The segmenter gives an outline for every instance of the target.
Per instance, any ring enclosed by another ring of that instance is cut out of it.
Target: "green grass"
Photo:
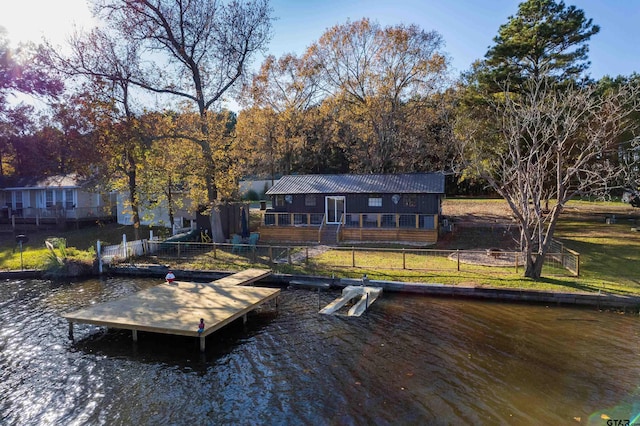
[[[30,240],[23,245],[22,256],[22,262],[19,247],[16,243],[12,233],[5,233],[0,240],[0,270],[21,270],[21,265],[26,269],[45,269],[49,259],[49,251],[45,246],[45,240],[52,237],[65,239],[67,247],[67,257],[81,261],[90,262],[95,256],[96,241],[100,239],[103,245],[117,244],[122,241],[122,235],[126,234],[128,242],[135,238],[135,231],[133,227],[114,224],[103,224],[84,228],[69,230],[54,230],[22,231]],[[141,238],[148,238],[150,229],[146,227],[140,227],[139,234]],[[156,235],[162,231],[154,230]]]
[[[372,279],[521,289],[570,292],[575,291],[603,292],[627,295],[640,295],[640,232],[630,231],[638,219],[639,212],[620,202],[603,202],[573,201],[567,206],[559,223],[555,236],[569,248],[580,253],[580,277],[573,277],[565,270],[548,263],[543,272],[543,278],[537,281],[524,278],[522,265],[516,273],[515,267],[492,267],[461,264],[461,270],[457,271],[457,262],[437,254],[427,256],[407,247],[404,263],[406,268],[402,268],[402,253],[385,251],[370,252],[356,251],[356,268],[352,267],[352,250],[331,250],[311,259],[308,264],[296,265],[280,264],[272,266],[264,252],[257,253],[257,261],[282,273],[359,278],[365,274]],[[118,244],[125,233],[128,241],[134,239],[133,227],[112,224],[62,232],[45,231],[27,234],[30,240],[23,249],[23,262],[26,269],[41,269],[47,264],[48,252],[44,246],[44,239],[53,236],[66,238],[68,256],[76,258],[91,259],[92,254],[89,250],[99,238],[105,244]],[[218,270],[238,270],[254,266],[248,253],[234,254],[219,249],[214,257],[212,252],[201,253],[185,259],[158,259],[164,263],[171,263],[174,268]],[[450,249],[482,249],[488,246],[503,246],[512,238],[489,228],[479,229],[467,229],[444,237],[435,248]],[[442,207],[450,218],[455,210],[470,215],[481,216],[487,212],[490,217],[506,214],[502,200],[447,199]],[[20,254],[11,236],[0,243],[0,270],[20,270]],[[614,214],[618,217],[617,224],[606,225],[604,219]],[[148,238],[149,228],[142,228],[139,233],[142,238]],[[283,257],[282,253],[273,256]]]

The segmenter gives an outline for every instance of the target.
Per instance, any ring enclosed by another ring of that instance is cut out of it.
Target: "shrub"
[[[253,189],[249,189],[245,195],[245,197],[247,200],[254,201],[258,201],[259,199],[259,194]]]

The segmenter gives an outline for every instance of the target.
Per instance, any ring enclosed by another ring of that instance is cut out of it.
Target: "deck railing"
[[[392,228],[437,229],[437,215],[429,214],[411,214],[389,213],[346,213],[344,221],[344,227],[367,228]]]
[[[342,227],[351,228],[392,228],[437,229],[437,215],[429,214],[410,214],[388,213],[345,213],[341,218],[340,222]],[[291,213],[265,212],[263,216],[262,226],[320,226],[324,223],[325,217],[323,213]]]
[[[7,211],[9,218],[14,217],[20,219],[73,219],[98,218],[112,215],[113,208],[110,206],[100,206],[96,207],[82,207],[62,208],[58,207],[46,208],[42,208],[26,207]]]
[[[265,212],[263,216],[262,225],[265,226],[319,226],[323,224],[324,220],[324,213],[289,213]]]

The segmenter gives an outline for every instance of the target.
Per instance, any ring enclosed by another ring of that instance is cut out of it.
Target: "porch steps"
[[[319,244],[324,245],[337,245],[338,242],[336,234],[339,225],[335,224],[325,224],[321,232]]]

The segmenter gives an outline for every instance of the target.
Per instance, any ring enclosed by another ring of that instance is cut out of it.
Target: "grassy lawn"
[[[135,234],[133,227],[114,224],[104,224],[79,229],[67,230],[27,230],[22,232],[30,239],[27,243],[23,245],[22,256],[22,263],[25,269],[42,269],[46,266],[50,251],[45,246],[45,240],[54,237],[60,237],[65,239],[67,244],[67,256],[83,260],[95,258],[95,249],[97,240],[101,240],[103,245],[117,244],[122,241],[122,235],[126,234],[128,241],[134,240]],[[0,233],[0,270],[21,270],[21,256],[19,248],[15,241],[14,234],[10,232]],[[141,238],[149,238],[149,227],[141,227],[139,234]]]
[[[411,247],[406,248],[404,258],[401,252],[379,251],[357,251],[355,255],[356,267],[352,268],[353,254],[349,248],[333,249],[311,258],[309,264],[296,265],[280,264],[273,267],[277,272],[299,274],[359,278],[365,273],[372,279],[510,288],[528,290],[609,292],[619,294],[640,295],[640,232],[631,231],[631,227],[640,226],[640,211],[620,202],[573,201],[565,209],[558,226],[555,237],[568,247],[580,253],[580,277],[574,277],[551,263],[547,265],[543,273],[544,278],[538,281],[523,278],[522,265],[517,272],[515,266],[495,267],[462,264],[458,272],[456,260],[447,257],[448,252],[426,254]],[[443,204],[443,214],[456,222],[483,224],[485,226],[456,228],[454,232],[443,236],[437,246],[428,248],[447,250],[484,250],[490,247],[514,248],[513,231],[507,234],[503,228],[486,226],[491,223],[508,223],[512,218],[505,201],[493,199],[446,199]],[[30,241],[24,246],[23,259],[25,268],[41,268],[46,262],[48,253],[44,246],[45,238],[52,236],[64,237],[73,256],[92,256],[91,249],[98,238],[106,244],[118,244],[125,233],[129,241],[135,239],[132,227],[111,224],[103,226],[63,232],[46,231],[28,234]],[[174,268],[224,270],[235,270],[252,267],[251,256],[218,250],[215,257],[209,252],[191,256],[187,260],[170,260]],[[4,234],[0,246],[0,270],[20,269],[20,255],[11,234]],[[257,252],[257,261],[268,266],[270,257],[264,252]],[[140,229],[141,238],[149,237],[149,228]],[[606,224],[605,218],[616,217],[616,223]]]

